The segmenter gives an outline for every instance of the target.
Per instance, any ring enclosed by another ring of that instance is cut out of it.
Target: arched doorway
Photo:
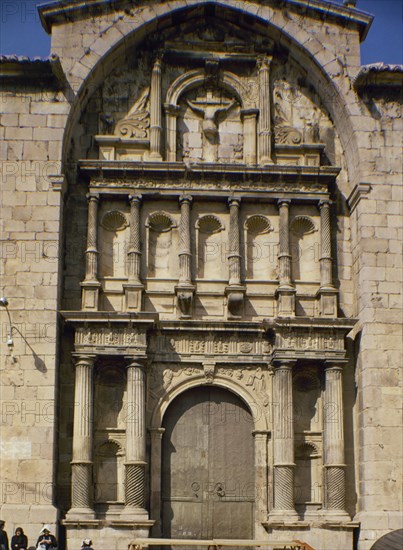
[[[185,392],[176,398],[165,413],[163,425],[165,429],[162,445],[162,536],[169,538],[237,538],[246,539],[253,538],[253,520],[255,493],[253,423],[252,415],[245,404],[235,395],[228,390],[211,386],[194,388]]]

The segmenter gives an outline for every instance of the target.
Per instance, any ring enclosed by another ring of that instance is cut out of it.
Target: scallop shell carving
[[[307,216],[302,215],[295,217],[291,224],[291,229],[293,233],[301,236],[309,234],[315,232],[316,230],[315,224],[311,218]]]
[[[253,234],[258,235],[262,234],[267,233],[272,229],[269,221],[266,217],[258,215],[253,215],[246,220],[245,226],[248,231]]]
[[[146,225],[153,231],[158,232],[165,232],[170,231],[174,227],[176,227],[176,224],[172,218],[165,212],[159,211],[151,214]]]
[[[123,212],[116,210],[107,212],[102,219],[101,224],[103,228],[109,231],[120,231],[125,229],[128,225],[126,217]]]
[[[319,455],[319,451],[317,447],[314,443],[308,442],[307,442],[300,444],[296,449],[296,458],[305,459],[311,458]]]
[[[220,219],[213,215],[207,215],[202,217],[202,218],[198,220],[197,225],[198,229],[203,233],[212,234],[217,233],[224,229]]]

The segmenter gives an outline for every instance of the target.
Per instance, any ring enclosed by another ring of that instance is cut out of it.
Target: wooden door
[[[235,538],[248,539],[253,538],[254,469],[253,421],[248,408],[236,395],[224,389],[212,387],[200,387],[188,391],[176,398],[169,408],[164,418],[165,432],[163,436],[162,461],[162,522],[163,536],[169,538]]]

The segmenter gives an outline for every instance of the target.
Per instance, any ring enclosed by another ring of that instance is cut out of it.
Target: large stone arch
[[[317,91],[334,122],[343,147],[348,175],[347,195],[360,179],[359,150],[353,120],[355,115],[359,115],[359,107],[354,93],[350,88],[350,81],[340,69],[340,60],[315,37],[302,27],[298,18],[285,17],[284,13],[269,6],[263,6],[256,2],[240,2],[236,0],[218,0],[213,4],[220,9],[234,11],[241,15],[250,16],[266,28],[281,45],[288,48],[291,54],[301,65],[309,76],[310,81]],[[80,116],[91,94],[128,46],[132,46],[139,42],[150,32],[160,26],[166,25],[166,19],[180,11],[210,4],[211,0],[195,0],[191,2],[178,0],[173,8],[171,3],[143,7],[140,14],[125,17],[120,16],[110,25],[110,19],[99,37],[88,47],[83,55],[71,68],[67,76],[70,87],[72,107],[67,121],[62,148],[62,165],[64,170],[68,161],[72,134]]]
[[[262,403],[248,390],[235,380],[231,380],[219,375],[215,376],[213,385],[227,390],[233,393],[244,402],[251,412],[256,431],[266,431],[270,430],[266,411],[267,407]],[[199,376],[191,380],[183,380],[166,391],[165,395],[158,400],[151,414],[150,425],[150,430],[155,430],[161,428],[164,416],[171,403],[181,394],[190,389],[203,386],[206,386],[205,379]]]

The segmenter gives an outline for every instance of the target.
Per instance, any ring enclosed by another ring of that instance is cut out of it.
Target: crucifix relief
[[[226,98],[210,89],[203,96],[199,96],[194,100],[185,100],[187,106],[199,117],[201,117],[201,124],[199,124],[199,136],[201,131],[201,160],[207,162],[217,162],[219,159],[219,153],[220,137],[219,126],[224,120],[231,109],[238,104],[237,100]],[[184,146],[188,148],[192,147],[192,138],[190,134]]]

